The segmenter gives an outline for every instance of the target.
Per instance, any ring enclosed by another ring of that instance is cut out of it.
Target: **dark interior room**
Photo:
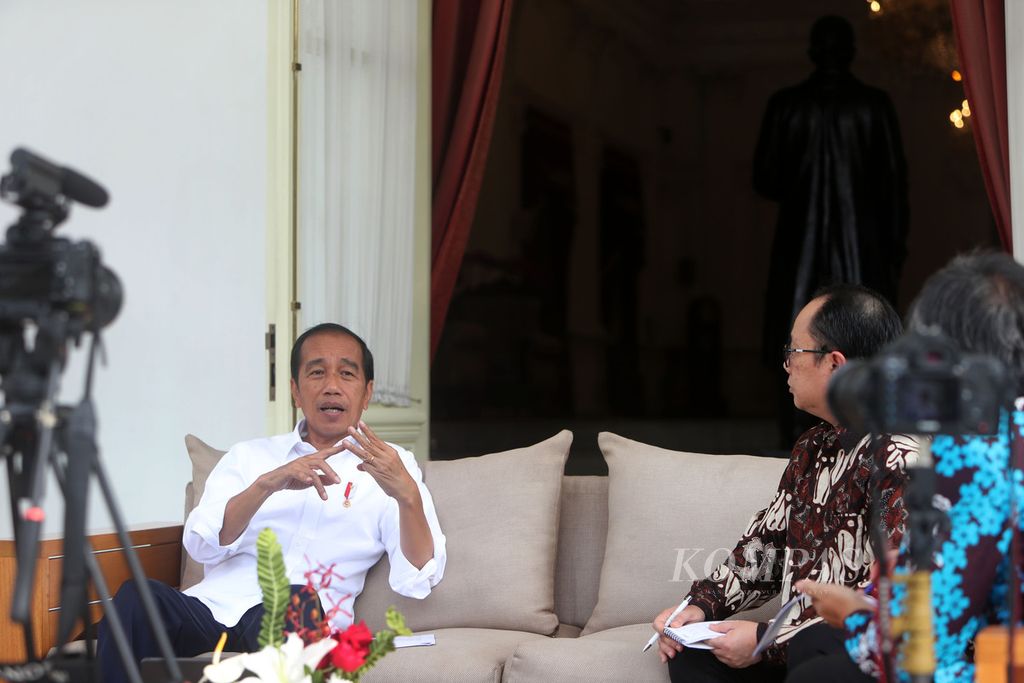
[[[807,51],[811,25],[824,14],[847,19],[857,39],[851,71],[860,81],[885,91],[894,107],[906,164],[908,223],[905,258],[894,304],[902,315],[926,278],[959,251],[999,245],[980,172],[958,65],[948,4],[945,0],[756,2],[745,0],[520,0],[514,5],[501,92],[476,217],[431,373],[431,457],[445,459],[518,447],[567,428],[576,433],[567,473],[600,474],[606,471],[595,441],[598,427],[670,449],[781,455],[778,422],[789,408],[780,354],[764,342],[765,302],[779,205],[753,189],[754,159],[766,106],[773,93],[806,80],[814,68]]]

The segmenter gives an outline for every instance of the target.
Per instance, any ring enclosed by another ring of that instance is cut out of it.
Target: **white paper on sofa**
[[[420,634],[408,636],[396,636],[394,639],[394,644],[396,648],[423,646],[430,646],[435,645],[435,637],[432,632],[427,634]]]

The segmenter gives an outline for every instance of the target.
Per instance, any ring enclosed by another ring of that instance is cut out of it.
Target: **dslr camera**
[[[839,424],[858,433],[952,434],[993,434],[998,430],[1000,410],[1013,404],[1013,387],[1001,362],[991,357],[961,353],[956,344],[937,329],[909,332],[889,344],[871,359],[849,361],[835,373],[828,386],[828,403]]]

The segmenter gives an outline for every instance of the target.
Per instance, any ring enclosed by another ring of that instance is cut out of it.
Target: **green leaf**
[[[290,587],[280,545],[273,531],[267,527],[259,533],[256,544],[258,581],[262,592],[264,612],[257,644],[262,648],[268,645],[278,646],[284,643],[284,623],[286,610],[290,596]]]
[[[394,607],[390,606],[386,612],[386,619],[387,629],[376,632],[373,640],[370,644],[368,655],[363,665],[353,673],[349,675],[353,681],[358,681],[360,676],[371,668],[382,658],[387,654],[395,650],[394,640],[397,635],[412,635],[412,631],[406,626],[403,615]]]
[[[401,635],[405,636],[412,635],[412,631],[405,625],[404,616],[393,606],[389,606],[386,612],[386,621],[387,627],[397,635]]]
[[[376,633],[373,640],[370,645],[368,655],[363,665],[354,672],[355,675],[349,674],[352,679],[358,681],[360,676],[371,668],[382,658],[387,654],[395,650],[394,642],[395,632],[391,630],[383,630]]]

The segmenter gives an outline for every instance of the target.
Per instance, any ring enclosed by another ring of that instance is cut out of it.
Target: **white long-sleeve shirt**
[[[446,559],[445,538],[441,531],[431,497],[412,453],[391,443],[420,490],[424,511],[433,539],[434,556],[420,570],[411,564],[401,551],[398,503],[384,492],[370,474],[355,469],[362,459],[346,450],[327,459],[342,483],[326,487],[328,501],[321,500],[315,488],[274,492],[258,510],[243,533],[233,543],[221,547],[219,537],[227,502],[254,482],[262,474],[302,456],[316,452],[315,448],[301,439],[305,426],[301,420],[294,431],[286,434],[243,442],[231,447],[211,473],[201,500],[185,521],[183,545],[191,557],[204,565],[205,579],[183,592],[199,599],[209,607],[215,619],[226,626],[235,625],[246,611],[263,600],[257,579],[256,538],[263,528],[273,529],[280,543],[290,583],[306,584],[305,571],[334,564],[334,571],[344,579],[332,581],[329,588],[318,591],[325,610],[338,603],[342,608],[331,623],[337,629],[351,625],[353,600],[362,590],[367,572],[386,551],[390,560],[390,585],[398,594],[423,599],[442,578]],[[350,482],[349,507],[344,506],[346,489]]]

